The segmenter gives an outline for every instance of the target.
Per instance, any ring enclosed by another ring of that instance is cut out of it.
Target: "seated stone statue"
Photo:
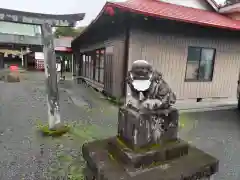
[[[176,97],[167,83],[163,80],[161,72],[154,71],[151,65],[147,61],[143,60],[138,60],[133,63],[131,70],[128,72],[127,81],[131,91],[131,98],[134,99],[134,103],[131,99],[125,106],[126,107],[120,108],[119,127],[119,133],[125,140],[130,138],[131,143],[140,147],[150,143],[159,143],[164,141],[168,141],[177,138],[178,122],[178,111],[170,106],[176,102]]]
[[[140,109],[147,108],[145,109],[153,110],[166,109],[170,108],[172,104],[176,103],[176,96],[172,91],[168,84],[163,80],[162,75],[162,74],[157,71],[153,71],[152,66],[147,62],[143,60],[138,60],[133,63],[132,68],[128,73],[127,82],[131,90],[132,97],[136,99],[140,102]]]

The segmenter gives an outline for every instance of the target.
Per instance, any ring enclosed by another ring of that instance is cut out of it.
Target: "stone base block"
[[[129,147],[133,149],[140,148],[153,144],[159,143],[160,144],[177,139],[178,133],[178,121],[179,115],[177,109],[171,108],[166,110],[152,111],[146,111],[142,112],[131,109],[124,106],[119,108],[118,123],[118,135],[127,143]],[[155,130],[159,130],[161,126],[161,134],[156,141],[155,134]],[[160,125],[158,121],[161,120],[160,119],[164,120]]]
[[[120,139],[120,137],[116,137],[109,141],[108,145],[109,153],[110,153],[120,161],[136,168],[145,167],[158,162],[161,161],[166,161],[175,159],[188,154],[188,143],[185,142],[179,139],[178,140],[159,145],[157,144],[150,147],[142,148],[134,151],[125,145],[123,140]]]
[[[7,74],[6,81],[9,82],[13,82],[11,83],[16,82],[20,82],[20,80],[19,76],[10,74],[8,76]]]
[[[214,174],[218,171],[218,160],[206,153],[196,148],[189,146],[188,155],[182,156],[182,157],[167,161],[164,161],[160,163],[152,164],[148,166],[140,168],[136,168],[123,163],[115,158],[108,150],[109,143],[115,138],[110,138],[108,139],[95,141],[90,143],[84,144],[82,149],[83,153],[83,156],[87,163],[87,168],[89,173],[87,174],[86,179],[90,180],[148,180],[146,179],[153,180],[198,180],[210,178]]]

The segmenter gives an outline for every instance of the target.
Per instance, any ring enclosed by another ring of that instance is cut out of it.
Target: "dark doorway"
[[[8,54],[8,56],[6,57],[4,57],[4,66],[6,67],[10,67],[8,66],[14,65],[21,66],[22,60],[19,56],[16,56],[12,54]]]

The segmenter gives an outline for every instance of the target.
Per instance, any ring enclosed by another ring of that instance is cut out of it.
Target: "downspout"
[[[207,1],[212,7],[216,12],[220,12],[219,11],[221,7],[214,1],[216,0],[207,0]]]
[[[127,75],[128,69],[129,52],[129,47],[130,31],[130,22],[132,22],[128,19],[130,19],[128,15],[127,15],[124,22],[125,22],[125,26],[124,37],[125,38],[124,41],[124,52],[123,71],[123,84],[122,88],[123,87],[122,97],[125,98],[126,98],[127,92],[127,85],[125,80]]]

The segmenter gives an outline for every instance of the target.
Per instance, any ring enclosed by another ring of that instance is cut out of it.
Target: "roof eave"
[[[38,13],[23,11],[8,9],[0,8],[0,13],[3,14],[7,14],[23,16],[39,18],[48,19],[60,19],[60,20],[64,19],[68,20],[71,19],[75,21],[79,21],[84,19],[85,15],[85,13],[66,14],[52,14]]]
[[[106,2],[105,4],[95,19],[85,28],[84,29],[79,35],[72,40],[71,45],[72,47],[73,45],[76,41],[80,39],[80,35],[81,36],[88,31],[103,14],[106,7],[107,6],[112,3],[108,2]]]
[[[160,18],[177,21],[179,22],[183,22],[187,23],[196,24],[208,27],[214,27],[224,29],[234,30],[232,31],[240,30],[239,28],[224,26],[225,25],[220,25],[214,24],[216,25],[205,23],[197,22],[192,21],[182,20],[176,17],[177,18],[171,18],[166,16],[160,15],[162,16],[146,12],[142,12],[141,10],[133,9],[129,7],[128,7],[121,3],[117,3],[107,2],[102,9],[96,18],[92,21],[90,25],[86,28],[72,41],[71,46],[73,47],[75,43],[82,35],[88,31],[103,14],[106,7],[109,6],[116,8],[117,8],[134,13],[138,14],[142,14],[148,16],[157,17],[155,18]],[[209,0],[211,1],[213,0]]]

